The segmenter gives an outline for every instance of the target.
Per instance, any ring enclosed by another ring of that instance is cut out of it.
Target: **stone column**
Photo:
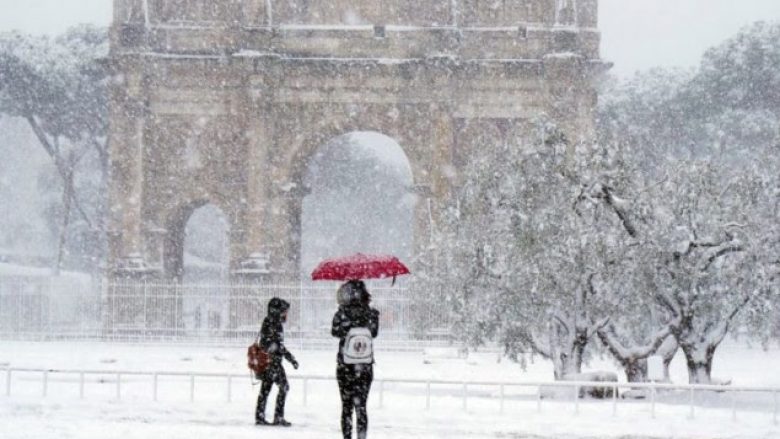
[[[270,25],[271,2],[268,0],[244,0],[243,5],[243,24],[250,27],[258,27]]]
[[[444,199],[450,196],[454,175],[453,151],[454,135],[455,128],[454,119],[454,110],[448,106],[439,104],[436,108],[432,115],[433,117],[433,154],[432,158],[433,162],[431,177],[433,196],[437,199]]]
[[[272,189],[272,167],[269,160],[269,153],[274,137],[274,127],[271,108],[272,90],[269,77],[263,74],[246,77],[243,96],[234,112],[241,118],[247,144],[245,200],[241,210],[240,228],[242,242],[233,245],[239,252],[236,266],[232,267],[233,275],[239,279],[252,282],[267,280],[270,274],[271,235],[268,234],[269,211],[272,206],[269,193]],[[251,61],[246,68],[251,68]]]
[[[556,0],[556,7],[555,24],[561,26],[573,26],[577,24],[578,7],[577,0]]]
[[[136,67],[140,61],[130,55],[119,60],[120,67],[110,99],[110,120],[111,128],[108,141],[111,159],[111,172],[109,193],[110,199],[111,245],[112,265],[115,275],[121,276],[143,274],[146,268],[142,230],[142,220],[144,165],[144,132],[145,104],[142,73]]]
[[[579,0],[578,5],[578,26],[582,28],[598,28],[598,0]]]
[[[439,224],[440,210],[445,202],[451,197],[455,174],[453,159],[454,125],[454,112],[449,106],[440,104],[432,107],[431,115],[432,119],[431,123],[432,131],[429,171],[426,181],[415,181],[414,192],[418,199],[415,211],[414,249],[415,259],[419,259],[422,255],[429,254],[429,248],[433,234],[437,231]],[[424,265],[426,261],[417,261]]]
[[[417,198],[417,202],[414,211],[414,243],[413,241],[414,254],[413,259],[416,261],[421,257],[429,252],[432,235],[436,226],[435,210],[437,202],[430,185],[425,182],[413,186],[413,192]]]
[[[145,23],[145,12],[143,0],[114,0],[114,24],[141,23]]]
[[[300,275],[301,227],[303,198],[309,193],[306,188],[301,187],[299,183],[285,182],[272,185],[272,196],[269,203],[266,232],[268,238],[267,245],[270,257],[270,267],[275,277],[285,280],[297,279]]]
[[[587,61],[583,56],[572,54],[552,54],[545,57],[543,61],[546,88],[545,105],[548,114],[552,117],[558,128],[565,137],[568,148],[567,156],[569,161],[573,159],[574,148],[578,143],[588,140],[591,133],[593,122],[591,118],[592,114],[588,111],[588,116],[583,116],[583,99],[593,88],[587,73]]]

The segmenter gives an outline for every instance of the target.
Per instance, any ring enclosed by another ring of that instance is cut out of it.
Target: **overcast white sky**
[[[604,58],[615,63],[614,72],[624,76],[638,69],[644,69],[655,66],[696,66],[705,49],[727,38],[744,26],[758,20],[780,20],[780,0],[600,0],[600,26],[603,32],[602,54]],[[58,33],[74,23],[85,22],[108,24],[111,18],[112,0],[0,0],[0,31],[16,29],[37,33]]]

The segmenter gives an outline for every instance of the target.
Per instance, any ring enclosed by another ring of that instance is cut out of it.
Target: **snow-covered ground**
[[[370,397],[371,438],[581,438],[619,437],[688,438],[778,438],[780,430],[773,422],[771,398],[737,394],[738,416],[733,421],[731,394],[710,395],[695,409],[695,417],[690,420],[686,394],[659,399],[654,420],[648,402],[619,401],[615,417],[609,401],[581,401],[576,409],[571,400],[543,402],[540,411],[532,390],[507,389],[504,411],[500,411],[497,388],[471,387],[467,411],[463,410],[460,386],[441,387],[434,390],[430,410],[426,410],[425,387],[418,385],[387,383],[381,401],[376,384]],[[198,438],[202,437],[251,438],[264,435],[251,425],[255,391],[246,378],[234,380],[231,402],[227,402],[224,378],[198,380],[195,402],[190,402],[189,377],[161,378],[157,402],[153,401],[149,376],[127,376],[122,379],[122,400],[116,401],[116,379],[109,375],[87,378],[84,400],[79,398],[78,377],[52,374],[44,399],[40,374],[19,374],[14,378],[11,398],[0,392],[0,438]],[[100,343],[41,343],[1,341],[0,346],[0,367],[104,370],[232,373],[245,376],[245,350],[239,347],[135,345]],[[441,358],[424,363],[422,353],[377,352],[376,379],[422,379],[463,381],[548,381],[552,374],[550,365],[543,361],[530,364],[527,371],[493,353],[472,354],[469,359]],[[274,438],[339,438],[338,416],[340,408],[334,381],[309,382],[305,405],[302,380],[293,380],[287,411],[295,425],[291,430],[272,429]],[[780,386],[780,379],[775,372],[780,364],[780,353],[731,345],[720,351],[716,359],[714,376],[732,379],[736,385]],[[335,352],[308,351],[296,353],[301,364],[301,370],[287,369],[291,377],[306,375],[333,376]],[[686,383],[684,363],[678,358],[672,365],[675,382]],[[594,360],[588,369],[615,369],[610,360]],[[4,390],[5,376],[0,378]]]

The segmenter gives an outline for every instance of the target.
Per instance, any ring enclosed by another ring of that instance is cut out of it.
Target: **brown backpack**
[[[254,372],[257,377],[264,372],[270,364],[270,356],[260,347],[258,343],[253,343],[248,349],[247,353],[248,361],[248,368]]]

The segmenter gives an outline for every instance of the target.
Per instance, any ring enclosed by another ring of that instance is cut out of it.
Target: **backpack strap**
[[[262,327],[261,329],[258,333],[255,339],[255,344],[259,347],[261,347],[260,343],[262,335]]]

